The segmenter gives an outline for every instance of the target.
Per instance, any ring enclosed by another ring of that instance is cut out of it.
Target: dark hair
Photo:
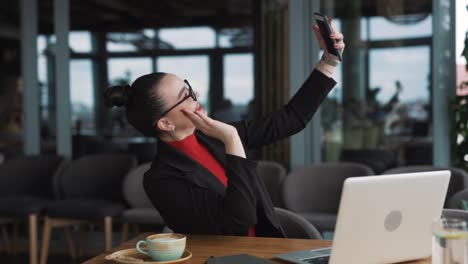
[[[132,85],[119,85],[110,87],[104,92],[105,105],[110,108],[114,106],[120,107],[125,106],[127,119],[129,123],[145,136],[150,137],[157,137],[161,132],[153,126],[154,121],[164,112],[164,104],[162,99],[158,94],[155,89],[166,74],[166,73],[161,72],[144,75],[135,80]]]

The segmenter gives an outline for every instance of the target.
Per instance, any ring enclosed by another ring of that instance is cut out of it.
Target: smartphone
[[[335,40],[330,38],[330,34],[333,32],[326,16],[320,13],[315,12],[314,14],[314,18],[320,30],[321,35],[325,42],[327,50],[329,53],[334,55],[338,57],[341,62],[342,58],[342,57],[338,50],[333,46],[336,42]]]

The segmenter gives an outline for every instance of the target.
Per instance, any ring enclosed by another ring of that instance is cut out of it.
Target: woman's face
[[[163,130],[168,131],[192,129],[195,128],[194,124],[189,120],[181,110],[184,109],[188,111],[202,110],[206,115],[206,111],[201,106],[198,101],[196,101],[191,97],[188,98],[164,115],[158,122],[158,127]],[[167,74],[161,81],[158,86],[158,92],[164,103],[164,111],[168,110],[183,100],[190,93],[187,84],[181,79],[175,75],[171,74]],[[199,93],[195,92],[196,97],[199,97]]]

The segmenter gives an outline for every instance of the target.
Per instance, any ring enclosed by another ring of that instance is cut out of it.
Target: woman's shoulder
[[[158,179],[162,179],[167,178],[174,175],[178,175],[182,173],[180,171],[165,163],[160,161],[159,159],[154,159],[151,164],[150,169],[145,173],[145,177],[144,178]]]
[[[161,183],[176,182],[184,181],[185,182],[194,182],[194,179],[192,179],[196,173],[195,171],[184,171],[170,165],[157,159],[154,159],[151,165],[149,170],[144,174],[144,182],[157,182]]]

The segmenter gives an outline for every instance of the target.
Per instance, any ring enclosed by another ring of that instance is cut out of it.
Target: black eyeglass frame
[[[165,111],[154,121],[153,126],[155,125],[157,121],[167,114],[169,112],[181,104],[186,100],[189,98],[191,98],[195,101],[197,101],[197,97],[190,84],[187,80],[184,80],[184,83],[186,83],[188,87],[189,93],[177,103],[173,106],[169,108],[169,109]]]

